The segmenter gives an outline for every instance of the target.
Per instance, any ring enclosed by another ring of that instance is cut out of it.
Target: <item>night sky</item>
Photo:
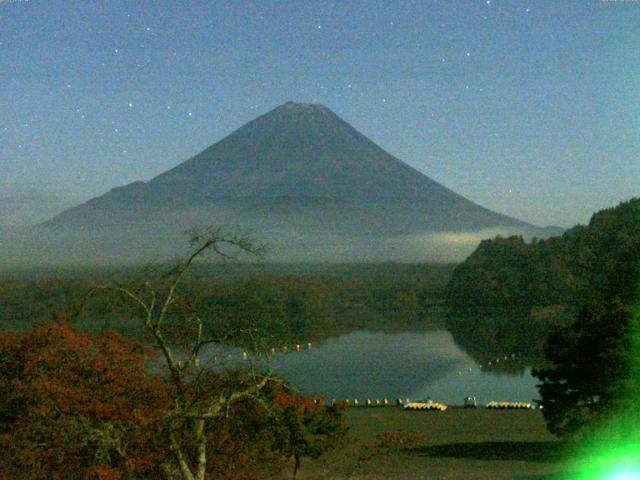
[[[640,1],[625,0],[535,1],[292,1],[140,1],[0,0],[0,200],[15,209],[3,215],[6,223],[29,221],[135,180],[147,180],[189,158],[258,115],[288,101],[321,102],[388,151],[448,187],[485,206],[539,225],[556,224],[566,226],[587,221],[592,212],[640,194]]]

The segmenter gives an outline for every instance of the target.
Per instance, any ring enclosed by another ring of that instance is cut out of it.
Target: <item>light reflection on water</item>
[[[498,375],[481,371],[472,359],[455,344],[450,334],[442,329],[437,331],[416,333],[411,332],[393,333],[358,331],[327,340],[314,346],[311,350],[276,356],[273,363],[274,370],[305,394],[323,396],[328,399],[336,398],[378,399],[387,398],[391,401],[398,397],[416,399],[431,397],[435,400],[453,404],[460,404],[466,395],[476,395],[479,402],[485,403],[491,400],[527,401],[540,397],[535,386],[536,382],[528,370],[522,375]]]

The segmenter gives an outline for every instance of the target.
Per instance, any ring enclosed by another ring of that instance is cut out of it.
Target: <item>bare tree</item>
[[[178,290],[192,266],[209,253],[220,259],[230,259],[245,254],[260,257],[264,252],[263,247],[255,244],[246,234],[228,235],[215,228],[189,230],[191,250],[189,256],[167,272],[161,286],[153,286],[149,281],[131,286],[99,287],[92,290],[91,294],[99,290],[113,291],[123,296],[138,306],[145,331],[151,336],[154,345],[159,351],[166,367],[169,380],[173,388],[172,404],[166,414],[164,421],[164,431],[175,465],[167,471],[168,476],[178,475],[182,480],[205,480],[207,468],[207,430],[213,420],[228,417],[233,403],[248,396],[268,411],[269,407],[260,394],[269,384],[281,382],[271,371],[269,359],[270,350],[263,334],[256,329],[248,329],[211,336],[206,335],[202,317],[179,295]],[[207,378],[212,372],[207,362],[203,361],[205,347],[213,344],[221,345],[238,344],[243,346],[248,364],[242,376],[221,388],[212,389],[207,386]],[[180,335],[176,336],[171,326],[180,317]]]

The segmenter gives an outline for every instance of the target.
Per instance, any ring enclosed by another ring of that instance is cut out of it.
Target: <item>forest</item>
[[[493,348],[499,353],[504,349],[519,348],[531,364],[541,366],[544,360],[544,345],[549,335],[555,328],[570,325],[576,318],[584,303],[594,298],[602,298],[605,291],[613,292],[627,289],[621,284],[637,266],[632,259],[640,243],[640,199],[636,198],[595,213],[588,224],[575,226],[560,236],[526,242],[519,236],[486,240],[462,263],[455,268],[445,291],[447,303],[451,309],[447,325],[456,340],[475,357],[480,358]]]
[[[539,309],[559,306],[573,308],[589,293],[597,291],[629,252],[640,240],[640,199],[636,198],[622,203],[616,207],[599,211],[593,215],[588,225],[577,225],[560,236],[543,240],[535,239],[527,244],[522,237],[497,238],[483,241],[469,258],[455,268],[446,290],[447,303],[457,312],[470,314],[511,313],[534,314]]]
[[[454,265],[445,264],[313,264],[214,263],[196,265],[180,289],[182,296],[203,315],[205,326],[210,329],[247,326],[263,328],[284,342],[319,340],[361,328],[395,330],[409,327],[422,328],[438,325],[441,320],[433,311],[442,301],[443,292]],[[21,331],[48,320],[60,312],[71,312],[78,327],[87,331],[112,330],[129,334],[136,333],[136,323],[128,320],[135,311],[130,304],[106,295],[93,296],[89,301],[85,299],[87,292],[98,285],[118,285],[145,281],[161,286],[165,280],[162,275],[167,266],[158,265],[147,269],[80,269],[64,271],[6,271],[0,274],[0,324],[3,331]]]

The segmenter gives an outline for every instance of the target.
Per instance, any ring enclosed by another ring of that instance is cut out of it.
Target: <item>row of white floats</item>
[[[487,368],[500,366],[498,365],[502,364],[506,364],[508,362],[516,360],[518,358],[518,354],[512,352],[511,354],[496,358],[485,363],[477,363],[477,368],[480,370]],[[473,372],[474,369],[472,367],[468,367],[467,369],[457,371],[458,376],[462,376],[469,373]]]
[[[388,399],[384,398],[386,399],[377,399],[373,400],[369,399],[361,403],[358,399],[349,400],[351,399],[342,400],[338,400],[334,399],[331,403],[332,405],[341,404],[348,407],[376,407],[389,406],[391,405]],[[402,405],[400,399],[398,399],[396,405]]]
[[[434,402],[430,400],[426,401],[415,401],[413,402],[408,399],[403,400],[399,397],[395,402],[396,406],[402,407],[406,410],[433,410],[444,411],[449,407],[439,402]],[[331,405],[340,404],[349,407],[387,407],[392,405],[387,398],[381,400],[379,399],[374,400],[368,399],[362,403],[357,399],[352,400],[348,399],[339,401],[334,399]]]
[[[490,401],[486,406],[487,409],[533,409],[536,407],[530,403],[522,402],[513,402],[503,401],[499,402],[495,401]]]
[[[270,350],[270,354],[275,355],[279,353],[285,353],[299,352],[309,350],[311,350],[312,346],[312,342],[308,342],[304,344],[297,344],[293,346],[284,346],[277,348],[273,346]],[[245,360],[245,361],[249,359],[249,353],[245,351],[240,353],[230,353],[222,355],[214,355],[212,358],[213,363],[216,364],[219,362],[231,361],[236,360]]]

